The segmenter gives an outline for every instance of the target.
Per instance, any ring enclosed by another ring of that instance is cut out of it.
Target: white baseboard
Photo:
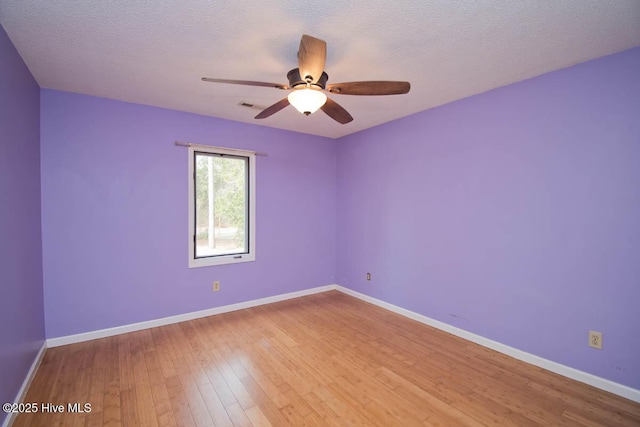
[[[31,366],[20,389],[17,394],[15,399],[12,402],[16,403],[24,402],[23,401],[39,367],[47,347],[46,340],[42,345]],[[12,425],[14,421],[18,414],[16,413],[9,413],[5,419],[1,427],[8,427]]]
[[[81,342],[137,331],[181,322],[209,316],[253,307],[304,296],[336,289],[336,285],[327,285],[308,289],[254,300],[188,313],[147,321],[105,329],[72,335],[47,339],[47,347],[54,347]]]
[[[491,349],[528,363],[580,382],[587,384],[636,402],[640,403],[640,390],[635,389],[561,364],[526,352],[436,320],[347,288],[335,284],[335,289],[344,293],[430,326]]]
[[[121,334],[185,321],[272,303],[322,292],[336,290],[373,304],[422,323],[499,352],[566,377],[612,393],[636,402],[640,403],[640,391],[632,388],[540,357],[439,321],[336,284],[332,284],[299,291],[189,313],[111,328],[79,334],[48,339],[43,349],[47,347],[53,347],[107,337]]]

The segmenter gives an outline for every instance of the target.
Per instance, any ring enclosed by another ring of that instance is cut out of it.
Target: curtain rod
[[[218,149],[231,150],[255,154],[257,156],[268,156],[268,153],[262,152],[258,152],[250,150],[239,149],[226,147],[222,147],[207,145],[188,142],[178,141],[174,141],[176,146],[191,147],[198,147]]]

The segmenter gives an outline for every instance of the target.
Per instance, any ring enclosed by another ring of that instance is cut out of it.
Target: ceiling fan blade
[[[298,66],[300,75],[305,82],[309,75],[312,83],[316,83],[321,77],[324,69],[326,58],[326,42],[322,40],[315,38],[305,34],[302,37],[299,48],[298,55]]]
[[[353,118],[344,108],[330,98],[327,98],[326,102],[321,108],[326,114],[339,123],[344,124],[351,122]]]
[[[248,81],[240,80],[220,79],[203,77],[201,81],[209,82],[231,84],[253,86],[270,87],[279,89],[283,89],[285,90],[290,88],[286,85],[266,82]]]
[[[410,82],[394,81],[361,81],[359,82],[336,83],[327,85],[327,89],[330,93],[349,95],[384,95],[405,94],[409,92],[410,88]]]
[[[255,119],[263,119],[268,117],[276,113],[286,107],[290,104],[288,99],[286,96],[285,98],[268,107],[257,115],[256,114]]]

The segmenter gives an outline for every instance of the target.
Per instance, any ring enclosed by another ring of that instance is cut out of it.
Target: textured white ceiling
[[[0,21],[41,87],[123,100],[335,138],[452,101],[564,67],[640,45],[640,0],[464,0],[346,1],[240,0],[234,1],[178,0],[0,0]],[[265,120],[253,120],[259,110],[237,106],[242,101],[266,107],[287,95],[276,89],[207,83],[200,81],[201,76],[286,83],[286,73],[297,66],[296,52],[303,32],[325,40],[328,45],[326,70],[330,83],[360,80],[409,80],[413,87],[408,95],[378,97],[330,96],[353,114],[354,122],[340,126],[320,111],[306,118],[291,106]]]

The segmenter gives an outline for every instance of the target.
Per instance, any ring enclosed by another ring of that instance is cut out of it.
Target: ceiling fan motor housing
[[[289,81],[289,88],[295,88],[301,86],[307,86],[308,82],[300,76],[299,67],[291,70],[287,73],[287,77]],[[321,89],[325,89],[325,86],[328,79],[328,75],[324,71],[321,76],[316,83],[310,83],[309,86]]]

